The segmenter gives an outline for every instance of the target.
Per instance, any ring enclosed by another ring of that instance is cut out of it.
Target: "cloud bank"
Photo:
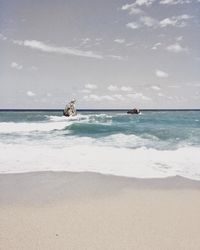
[[[22,41],[18,40],[13,41],[13,43],[17,45],[27,47],[33,49],[38,50],[49,53],[54,53],[64,55],[71,55],[75,56],[92,58],[99,59],[103,59],[103,56],[92,51],[88,51],[80,50],[75,48],[65,47],[59,47],[51,45],[45,44],[44,42],[35,40],[26,40]]]

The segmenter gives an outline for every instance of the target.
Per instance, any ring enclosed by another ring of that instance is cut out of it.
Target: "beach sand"
[[[145,180],[104,175],[92,173],[82,173],[45,172],[41,173],[9,174],[0,174],[0,250],[28,250],[37,249],[46,250],[79,249],[83,250],[108,249],[122,249],[182,250],[200,250],[200,182],[190,180],[178,177]]]

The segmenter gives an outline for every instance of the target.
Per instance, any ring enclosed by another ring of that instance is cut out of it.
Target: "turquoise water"
[[[164,177],[176,175],[180,175],[194,179],[200,179],[200,111],[144,111],[139,115],[128,115],[124,112],[79,112],[78,116],[71,118],[63,117],[61,112],[0,112],[0,172],[18,172],[41,171],[51,170],[58,171],[91,171],[103,173],[143,178]]]

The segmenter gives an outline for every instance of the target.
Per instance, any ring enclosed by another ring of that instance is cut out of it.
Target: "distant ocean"
[[[200,111],[144,111],[139,115],[127,115],[126,112],[104,112],[79,112],[77,117],[69,118],[62,116],[62,112],[36,112],[0,112],[0,173],[14,173],[38,171],[71,171],[75,172],[86,171],[123,176],[143,178],[153,178],[173,176],[177,175],[196,180],[200,180]]]

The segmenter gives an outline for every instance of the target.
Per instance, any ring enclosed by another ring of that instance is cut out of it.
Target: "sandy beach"
[[[16,174],[0,174],[0,250],[47,249],[132,249],[151,249],[155,250],[168,249],[192,250],[200,249],[200,183],[179,177],[145,180],[88,173],[40,172],[36,173]]]

